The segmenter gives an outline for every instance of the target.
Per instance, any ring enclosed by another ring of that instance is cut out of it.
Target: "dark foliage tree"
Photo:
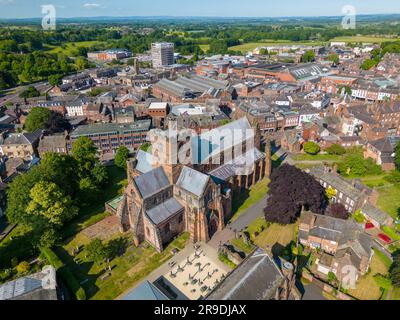
[[[399,288],[400,288],[400,250],[397,250],[393,255],[393,263],[390,269],[390,278],[394,287]]]
[[[396,145],[395,152],[395,162],[397,170],[399,170],[400,172],[400,142]]]
[[[46,128],[47,129],[53,133],[62,132],[71,130],[71,125],[66,118],[65,118],[58,112],[51,111],[50,116],[45,126]]]
[[[319,214],[323,214],[327,201],[323,187],[310,175],[290,165],[284,164],[272,173],[268,200],[267,205],[264,211],[266,220],[269,222],[284,224],[290,224],[296,221],[303,208]]]
[[[343,205],[339,203],[332,203],[328,208],[326,214],[332,217],[340,219],[347,220],[350,216],[351,215]]]

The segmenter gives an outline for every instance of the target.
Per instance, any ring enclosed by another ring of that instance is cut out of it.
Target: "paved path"
[[[264,198],[242,213],[235,221],[228,225],[225,229],[221,231],[216,233],[208,244],[217,249],[218,249],[220,244],[223,244],[235,238],[234,230],[239,231],[243,230],[248,227],[251,223],[259,217],[263,215],[263,210],[266,205],[267,200],[268,196],[266,195]]]

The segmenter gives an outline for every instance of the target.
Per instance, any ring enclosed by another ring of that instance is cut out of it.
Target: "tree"
[[[117,151],[115,158],[115,162],[116,166],[121,167],[119,168],[126,169],[127,167],[127,161],[129,157],[129,149],[124,146],[120,146]]]
[[[304,62],[305,63],[314,61],[315,57],[316,56],[314,51],[310,50],[306,52],[305,52],[301,58],[301,62]]]
[[[48,81],[51,86],[57,86],[62,84],[62,80],[63,76],[58,74],[54,75],[51,75],[48,77]]]
[[[328,56],[328,60],[333,62],[333,63],[337,65],[338,63],[339,65],[339,55],[337,54],[331,54]]]
[[[59,187],[54,183],[39,182],[30,190],[30,196],[31,200],[26,209],[27,213],[33,216],[45,219],[47,223],[56,227],[60,227],[67,221],[74,217],[78,213],[78,209],[73,205],[70,197],[65,195]]]
[[[389,272],[390,276],[390,278],[394,287],[399,288],[400,288],[400,250],[398,250],[394,253],[393,254],[393,263],[391,267]]]
[[[102,240],[97,238],[93,240],[90,243],[85,246],[85,250],[87,253],[88,258],[92,261],[96,263],[100,263],[107,259],[109,255],[109,251],[107,247],[102,241]]]
[[[321,149],[319,145],[314,142],[309,141],[304,144],[304,151],[309,154],[311,155],[315,155],[319,153]]]
[[[400,172],[400,142],[398,142],[395,149],[395,163],[397,170],[399,170]]]
[[[45,129],[49,120],[51,116],[51,113],[49,109],[40,107],[34,107],[29,113],[26,119],[25,125],[25,129],[29,132],[31,132],[35,131],[39,129]]]
[[[74,143],[72,149],[72,154],[73,158],[77,161],[78,167],[78,171],[81,177],[85,177],[90,176],[91,172],[98,160],[97,157],[97,149],[95,145],[92,140],[87,137],[79,137]]]
[[[76,173],[77,171],[77,164],[74,158],[68,155],[61,154],[55,153],[50,152],[45,154],[42,158],[40,165],[41,170],[48,181],[54,182],[65,194],[70,196],[74,198],[76,194],[78,189],[79,179]]]
[[[63,115],[58,112],[52,111],[51,110],[49,119],[45,126],[47,130],[51,131],[53,133],[69,131],[71,130],[71,125],[67,119],[63,117]]]
[[[38,97],[40,96],[40,92],[33,86],[29,86],[26,90],[20,93],[19,97],[22,98],[29,98]]]
[[[259,52],[260,55],[268,55],[268,49],[266,48],[261,48]]]
[[[382,168],[378,165],[370,158],[364,159],[363,155],[358,153],[353,153],[345,156],[343,160],[339,165],[338,168],[339,173],[345,176],[350,176],[348,175],[357,176],[365,176],[367,173],[373,175],[378,175],[382,173]]]
[[[32,222],[32,217],[26,214],[26,209],[31,199],[30,196],[30,191],[35,185],[37,183],[45,178],[41,169],[40,165],[32,168],[26,173],[18,176],[14,179],[8,184],[7,195],[7,209],[6,213],[9,221],[14,224],[30,225]]]
[[[330,204],[327,210],[327,215],[332,217],[344,220],[347,220],[350,216],[351,215],[343,205],[339,203],[332,203],[334,204]]]
[[[338,144],[333,144],[325,150],[328,154],[335,155],[342,155],[346,153],[346,149],[342,146]]]
[[[271,176],[271,182],[269,186],[269,195],[266,208],[264,209],[266,222],[270,222],[284,224],[291,224],[295,222],[303,209],[311,211],[322,215],[327,201],[324,188],[310,175],[290,165],[284,164],[273,172]]]

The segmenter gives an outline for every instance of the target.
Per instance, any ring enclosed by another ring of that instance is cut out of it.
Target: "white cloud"
[[[100,7],[100,4],[94,3],[87,3],[83,4],[83,7],[91,9],[89,8],[96,8]]]

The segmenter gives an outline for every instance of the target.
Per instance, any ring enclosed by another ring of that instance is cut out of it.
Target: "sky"
[[[0,0],[0,18],[30,18],[43,16],[41,12],[41,5],[55,5],[57,17],[67,18],[76,17],[86,17],[109,16],[121,17],[138,16],[185,16],[250,17],[278,17],[301,16],[337,16],[342,15],[342,8],[346,5],[354,5],[358,14],[400,13],[400,0],[67,0]]]

